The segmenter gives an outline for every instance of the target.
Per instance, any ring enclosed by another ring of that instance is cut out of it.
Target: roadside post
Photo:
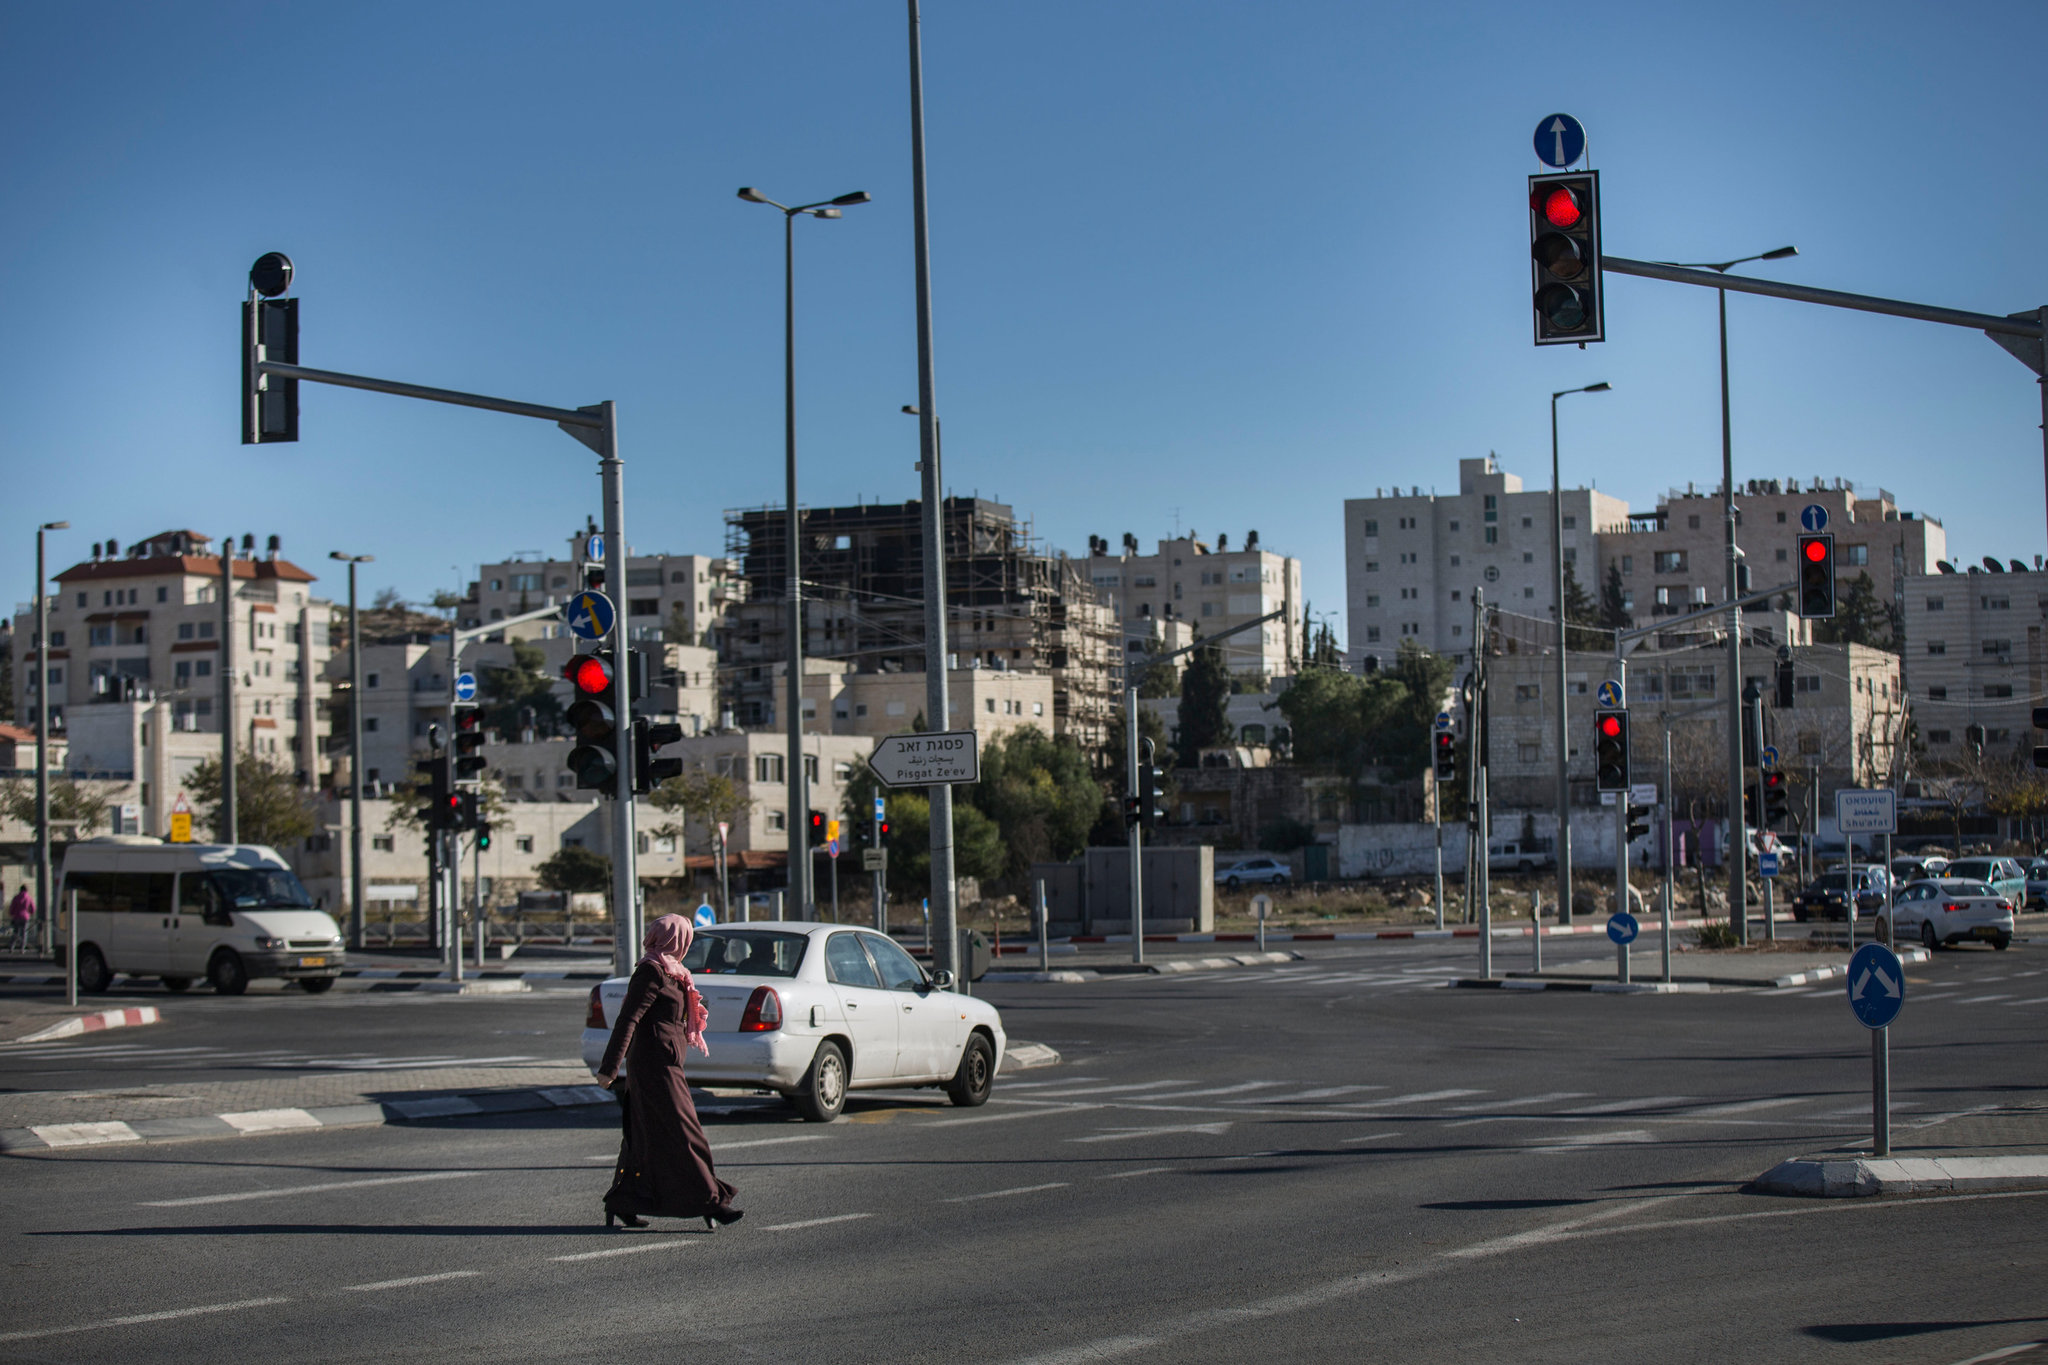
[[[66,970],[67,996],[67,1007],[76,1008],[78,1000],[77,962],[78,911],[78,890],[74,886],[68,890],[67,901]]]
[[[979,781],[977,734],[972,730],[900,734],[883,737],[867,759],[869,767],[884,785],[891,788],[920,787],[934,789]],[[937,953],[931,942],[928,898],[924,904],[927,949]],[[966,966],[961,964],[952,989],[964,989]],[[934,956],[934,968],[941,966],[944,959]],[[957,954],[957,942],[951,950]]]
[[[1040,879],[1036,884],[1035,907],[1038,946],[1039,968],[1041,972],[1049,970],[1048,914],[1044,880]]]
[[[1630,983],[1630,946],[1640,932],[1640,926],[1636,917],[1625,910],[1612,914],[1606,925],[1607,936],[1617,945],[1617,982],[1625,984]]]
[[[1542,971],[1542,936],[1540,891],[1531,890],[1532,947],[1532,970],[1539,977]]]
[[[784,921],[784,892],[779,890],[773,894],[774,918],[777,923]]]
[[[720,913],[722,918],[729,921],[731,917],[730,911],[728,853],[729,822],[721,821],[716,824],[717,837],[720,901]]]
[[[1266,925],[1272,901],[1270,895],[1262,892],[1252,897],[1251,906],[1257,927],[1257,944],[1260,952],[1266,951]]]
[[[1758,873],[1763,882],[1763,904],[1766,941],[1775,941],[1774,898],[1774,882],[1780,871],[1780,856],[1773,852],[1761,852],[1758,857]]]
[[[1889,1156],[1889,1074],[1888,1029],[1902,1009],[1906,984],[1900,960],[1892,950],[1874,942],[1857,950],[1851,957],[1847,978],[1848,1002],[1857,1020],[1871,1031],[1873,1157]]]
[[[1845,910],[1851,952],[1855,952],[1855,920],[1857,908],[1854,845],[1854,834],[1895,834],[1897,825],[1896,793],[1890,789],[1866,789],[1844,788],[1836,792],[1836,811],[1838,828],[1844,838],[1846,859]]]

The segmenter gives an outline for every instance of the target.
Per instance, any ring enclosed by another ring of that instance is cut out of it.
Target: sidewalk
[[[1849,956],[1845,948],[1821,948],[1810,951],[1748,952],[1737,950],[1691,950],[1672,953],[1672,983],[1700,990],[1715,987],[1761,989],[1805,986],[1846,976]],[[1502,978],[1461,980],[1459,986],[1585,989],[1601,984],[1617,989],[1615,957],[1546,966],[1543,972],[1508,970]],[[1646,991],[1663,986],[1660,952],[1639,950],[1631,956],[1631,984]],[[1897,949],[1901,962],[1910,965],[1930,960],[1931,954],[1923,947]]]
[[[1870,1155],[1870,1139],[1784,1161],[1757,1178],[1752,1188],[1765,1193],[1811,1197],[1898,1196],[2048,1188],[2048,1103],[2016,1103],[1924,1118],[1892,1117],[1890,1156],[1881,1159]]]

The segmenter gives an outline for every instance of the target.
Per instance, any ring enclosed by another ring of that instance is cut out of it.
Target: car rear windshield
[[[697,933],[683,962],[692,972],[753,976],[794,977],[802,961],[808,940],[807,935],[765,930],[704,930]]]
[[[1993,888],[1985,882],[1970,880],[1951,880],[1946,882],[1944,888],[1949,894],[1973,897],[1991,897],[1997,894]]]
[[[209,876],[223,899],[236,910],[247,910],[271,908],[314,909],[312,901],[302,884],[291,871],[280,869],[228,869],[213,871]]]
[[[1814,880],[1814,889],[1842,891],[1847,885],[1846,873],[1842,872],[1823,873]]]

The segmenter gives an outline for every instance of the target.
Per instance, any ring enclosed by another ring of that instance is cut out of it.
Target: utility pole
[[[36,845],[37,911],[39,922],[39,945],[45,956],[54,951],[57,909],[52,899],[54,885],[50,831],[49,769],[50,765],[49,607],[45,549],[46,532],[70,527],[68,521],[51,521],[38,526],[36,541],[36,665],[35,687],[37,748],[36,771]],[[75,969],[71,975],[75,989]]]
[[[234,538],[230,535],[223,537],[220,559],[221,632],[220,679],[222,754],[220,828],[216,830],[216,841],[225,844],[238,844],[236,768],[235,668],[234,561]]]
[[[351,723],[350,763],[351,771],[350,802],[350,896],[349,949],[362,951],[366,917],[363,881],[363,680],[361,654],[362,631],[357,596],[357,571],[360,563],[373,561],[373,555],[348,555],[336,550],[329,557],[347,563],[350,630],[350,711]]]

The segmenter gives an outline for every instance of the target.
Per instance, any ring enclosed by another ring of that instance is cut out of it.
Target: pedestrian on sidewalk
[[[709,1016],[684,961],[694,934],[686,918],[672,914],[659,917],[648,926],[639,960],[618,1013],[597,1075],[600,1083],[620,1094],[623,1136],[614,1180],[604,1199],[608,1227],[617,1219],[629,1227],[646,1227],[643,1215],[704,1219],[707,1230],[740,1220],[743,1212],[730,1206],[736,1190],[716,1176],[711,1151],[692,1101],[684,1069],[685,1051],[690,1046],[709,1056],[703,1032]]]
[[[24,883],[10,903],[8,914],[10,930],[9,947],[15,951],[26,951],[30,945],[30,927],[36,915],[36,904],[28,885]]]

